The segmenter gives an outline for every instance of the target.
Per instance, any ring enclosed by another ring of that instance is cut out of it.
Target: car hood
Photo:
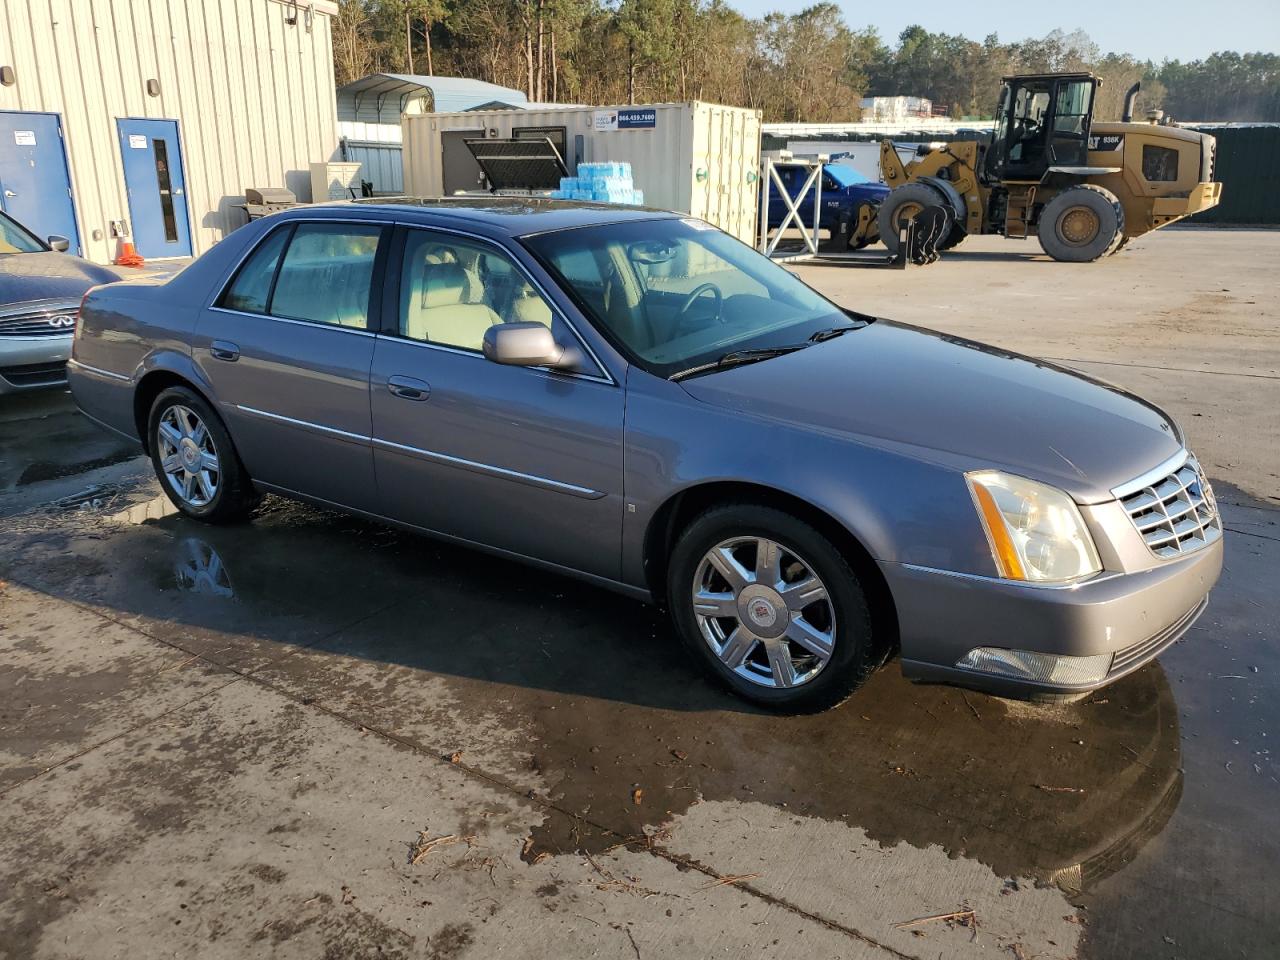
[[[1058,486],[1085,503],[1112,499],[1109,491],[1162,463],[1182,449],[1181,437],[1172,420],[1156,407],[1127,392],[1054,365],[971,341],[880,319],[866,327],[791,354],[681,381],[681,386],[696,399],[757,416],[904,450],[910,454],[967,469],[996,467]]]
[[[30,301],[57,300],[79,300],[86,290],[95,285],[117,281],[121,277],[113,271],[72,255],[55,252],[0,255],[0,310],[5,310],[15,304]]]

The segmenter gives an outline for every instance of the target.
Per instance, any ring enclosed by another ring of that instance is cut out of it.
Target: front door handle
[[[217,340],[213,340],[209,347],[211,355],[216,359],[231,362],[236,361],[240,355],[240,348],[235,344],[227,341]]]
[[[396,375],[388,378],[388,390],[394,395],[403,399],[415,401],[426,401],[430,395],[430,386],[424,381],[411,377]]]

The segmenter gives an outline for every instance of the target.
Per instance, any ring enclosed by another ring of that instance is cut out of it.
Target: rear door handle
[[[209,349],[212,356],[216,359],[231,362],[236,361],[240,355],[240,350],[237,344],[226,341],[216,340],[211,342]]]
[[[388,389],[394,396],[413,401],[426,401],[430,395],[430,386],[425,381],[405,376],[395,375],[388,378]]]

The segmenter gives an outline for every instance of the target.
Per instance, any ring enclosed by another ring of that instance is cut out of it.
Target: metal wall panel
[[[345,160],[362,164],[361,178],[372,183],[376,195],[400,195],[404,193],[402,151],[401,144],[342,139],[342,151]]]
[[[179,123],[193,245],[198,254],[243,223],[243,213],[233,208],[250,186],[285,186],[309,200],[309,163],[338,159],[330,17],[337,5],[319,0],[308,17],[306,3],[295,6],[275,0],[0,0],[0,47],[17,74],[17,84],[0,87],[0,110],[57,112],[61,116],[81,234],[87,257],[107,263],[117,253],[108,222],[130,218],[115,123],[120,118],[172,119]],[[160,95],[147,95],[146,83],[158,79]],[[297,24],[285,22],[297,12]]]
[[[1214,178],[1223,184],[1221,200],[1217,207],[1191,218],[1190,222],[1209,224],[1280,224],[1280,167],[1276,160],[1280,146],[1280,125],[1254,125],[1235,127],[1206,126],[1200,129],[1218,139]]]

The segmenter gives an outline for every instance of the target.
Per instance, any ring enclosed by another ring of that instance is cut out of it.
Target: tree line
[[[1119,117],[1125,92],[1136,81],[1143,82],[1138,111],[1158,108],[1179,120],[1280,121],[1280,55],[1265,53],[1218,52],[1197,61],[1141,61],[1122,53],[1103,52],[1086,33],[1055,30],[1044,37],[1005,43],[994,33],[980,41],[912,26],[888,43],[871,27],[850,27],[834,3],[818,3],[794,14],[772,13],[758,19],[745,17],[722,0],[341,0],[334,24],[335,65],[338,84],[376,72],[467,76],[522,90],[533,101],[609,104],[702,100],[761,109],[767,122],[856,121],[861,96],[900,95],[928,97],[938,111],[956,117],[989,118],[1001,76],[1019,72],[1090,70],[1104,79],[1095,111],[1103,120]]]

